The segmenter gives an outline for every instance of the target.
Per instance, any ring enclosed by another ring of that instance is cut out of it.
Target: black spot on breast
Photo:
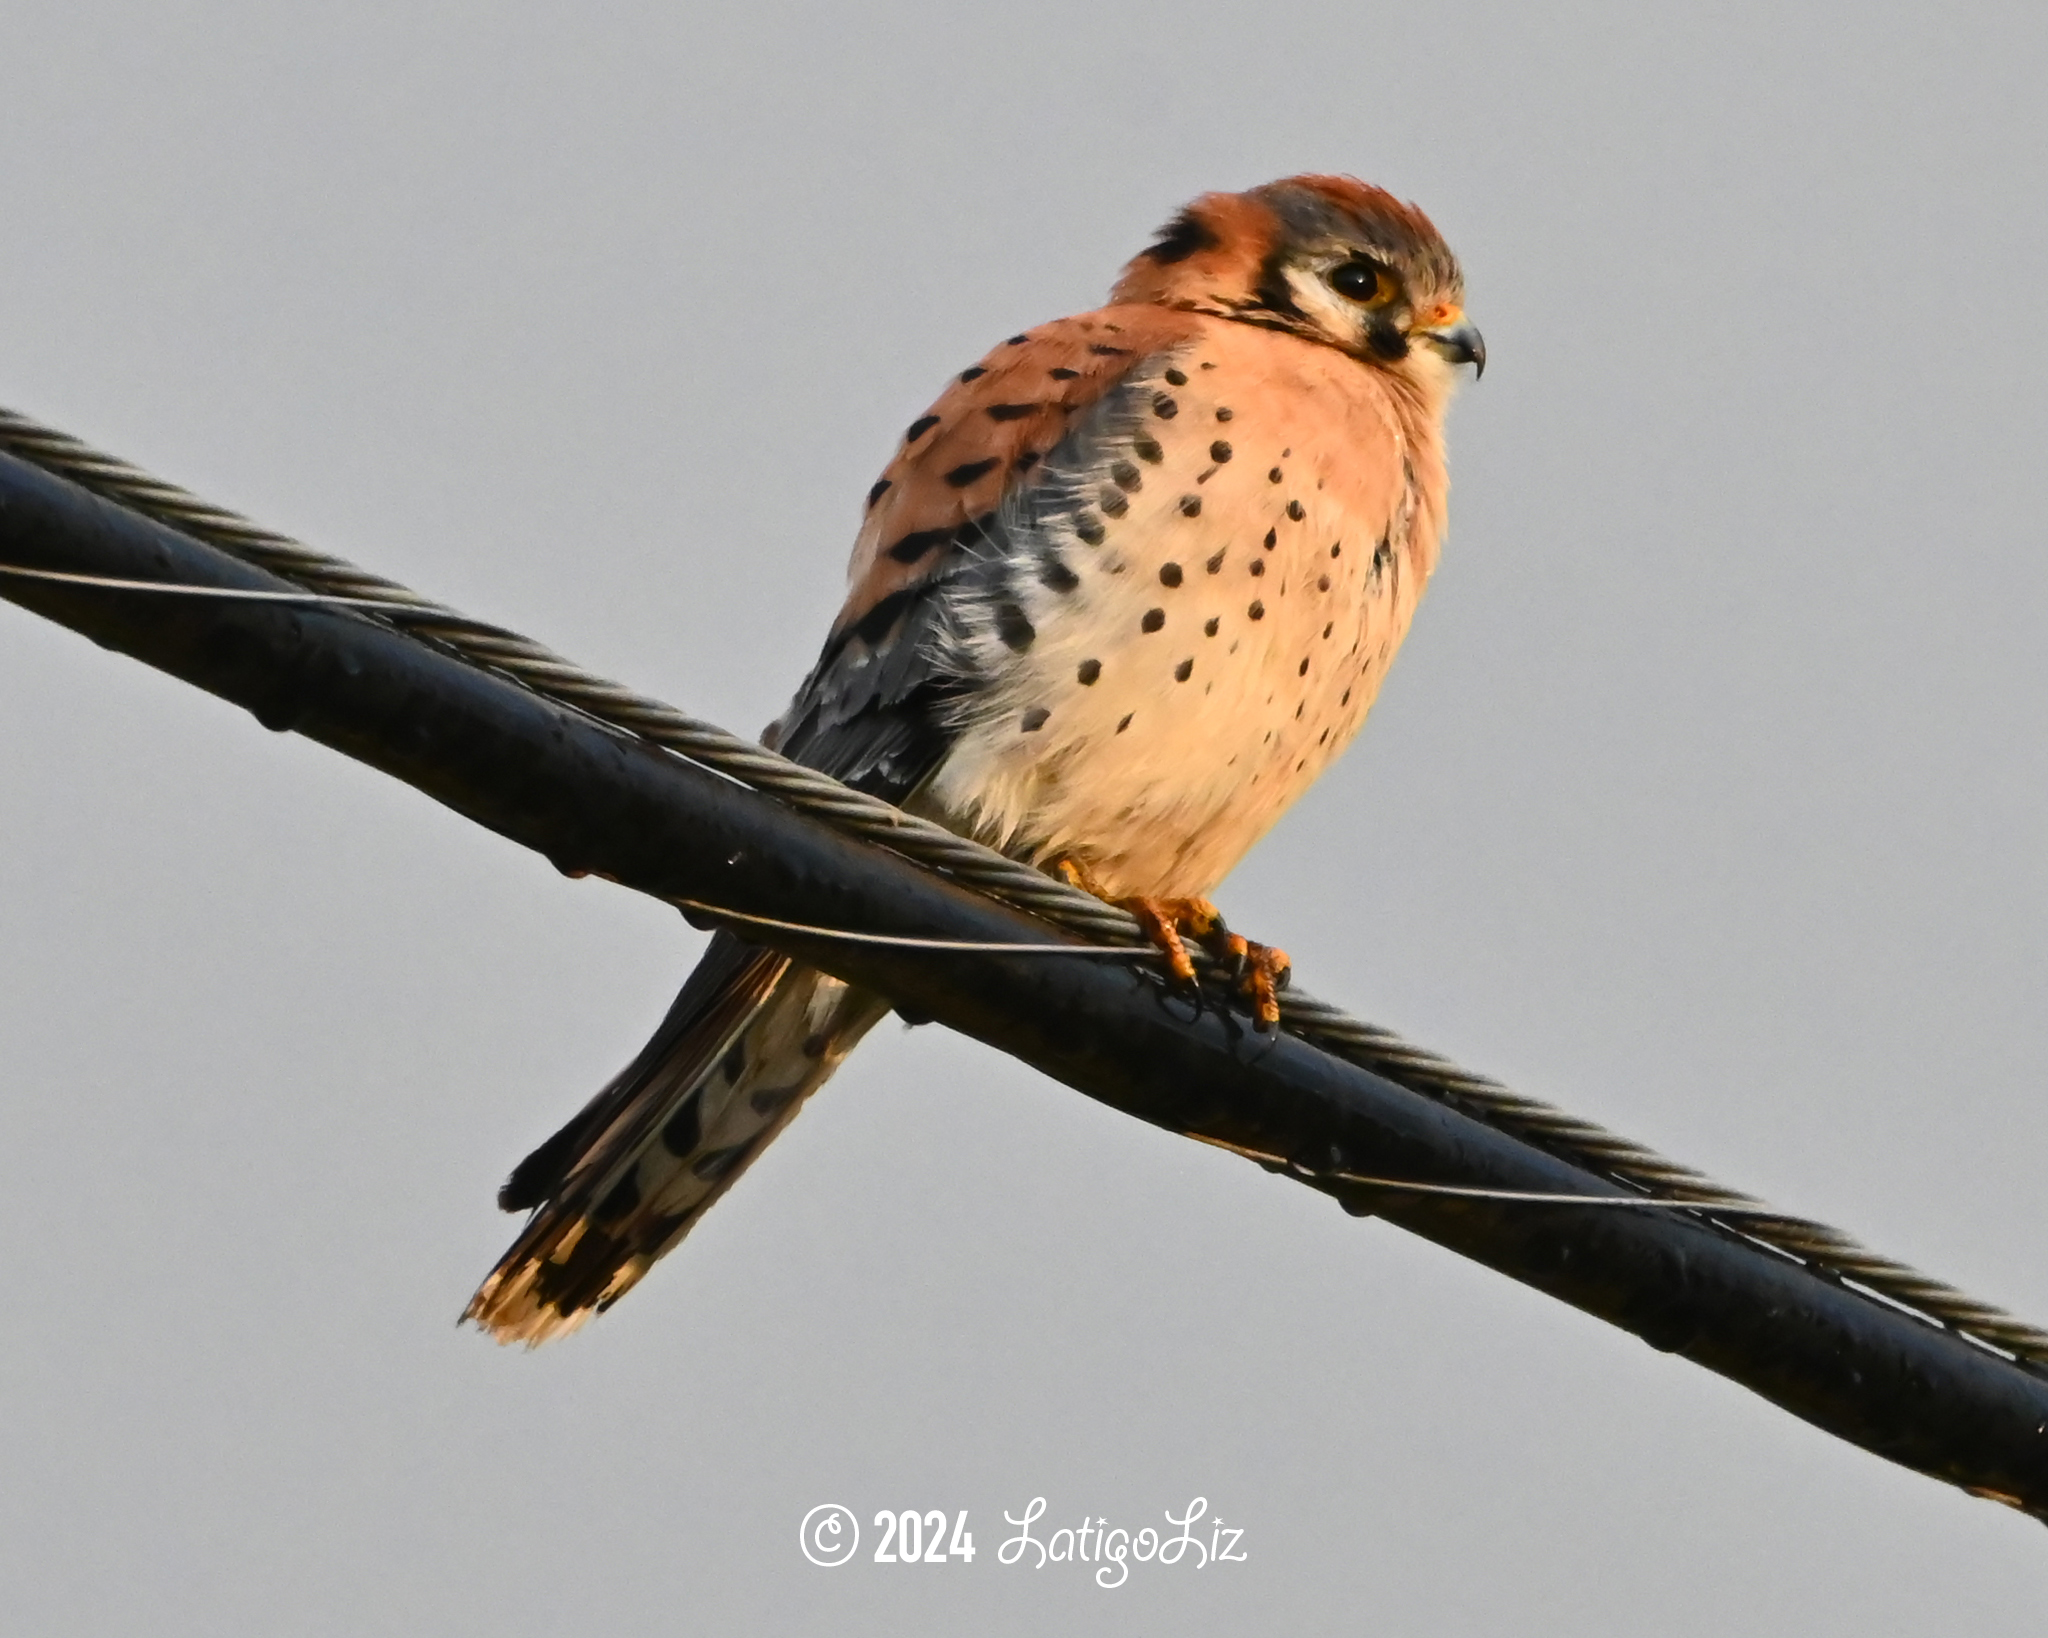
[[[1041,583],[1054,592],[1063,594],[1072,592],[1080,583],[1080,577],[1055,555],[1049,554],[1041,560],[1038,577]]]
[[[1173,419],[1178,413],[1178,402],[1168,394],[1162,392],[1155,395],[1152,400],[1152,410],[1155,416],[1163,420]]]
[[[1110,464],[1110,477],[1121,488],[1128,492],[1136,492],[1142,488],[1142,476],[1138,468],[1127,461],[1119,459]]]
[[[951,487],[964,488],[992,471],[1000,462],[1000,457],[988,457],[980,460],[964,463],[944,473],[944,481]]]
[[[1161,566],[1158,576],[1161,583],[1169,588],[1178,587],[1183,583],[1183,572],[1179,563],[1169,562]]]
[[[1212,638],[1217,635],[1220,624],[1220,617],[1211,617],[1203,626],[1205,636]]]
[[[1266,565],[1262,559],[1253,559],[1249,565],[1249,570],[1252,576],[1256,577],[1263,576],[1266,571]]]
[[[1101,675],[1101,664],[1099,660],[1091,658],[1082,661],[1077,670],[1077,680],[1083,686],[1093,686]]]
[[[766,1087],[751,1093],[748,1099],[749,1106],[758,1114],[768,1115],[785,1106],[797,1096],[802,1089],[800,1083],[790,1085]]]
[[[1093,546],[1101,544],[1106,537],[1106,529],[1102,522],[1091,514],[1083,513],[1076,516],[1074,530],[1077,537],[1086,544]]]
[[[892,480],[884,478],[874,483],[867,495],[866,504],[871,509],[892,486]]]
[[[905,443],[915,442],[925,433],[938,424],[940,417],[928,414],[911,423],[905,434]]]
[[[1148,633],[1155,632],[1161,629],[1165,622],[1165,614],[1163,609],[1155,608],[1146,612],[1141,619],[1141,631]]]
[[[1116,726],[1115,733],[1121,734],[1128,728],[1133,718],[1134,713],[1125,715]]]
[[[1011,601],[998,605],[995,616],[997,633],[1006,646],[1021,653],[1030,647],[1036,636],[1035,629],[1019,605]]]
[[[706,1155],[691,1168],[693,1172],[699,1179],[714,1180],[723,1177],[737,1167],[745,1157],[746,1145],[741,1144],[715,1150]]]
[[[1227,547],[1221,548],[1205,561],[1205,569],[1212,575],[1219,572],[1225,560],[1227,552]]]
[[[1210,446],[1209,452],[1211,459],[1219,464],[1227,462],[1232,458],[1233,450],[1229,442],[1222,440],[1215,440]]]
[[[1254,621],[1262,620],[1266,611],[1262,601],[1254,600],[1249,606],[1247,612],[1250,619]]]
[[[1329,554],[1331,558],[1338,558],[1341,554],[1341,542],[1333,542],[1329,549]]]
[[[1193,667],[1192,657],[1184,659],[1176,665],[1174,672],[1175,679],[1179,682],[1186,682],[1191,675]]]
[[[1329,576],[1325,574],[1318,577],[1317,584],[1317,588],[1319,592],[1328,592],[1331,586],[1331,582]]]
[[[986,412],[990,418],[999,422],[1005,422],[1023,418],[1031,414],[1039,407],[1034,403],[1004,403],[987,406]]]
[[[1283,471],[1278,465],[1269,469],[1268,478],[1269,483],[1278,484],[1283,481]]]
[[[1120,519],[1128,513],[1129,503],[1123,492],[1114,488],[1105,488],[1099,495],[1097,504],[1103,513],[1113,519]]]
[[[959,374],[958,379],[962,384],[971,382],[988,373],[985,367],[977,365],[964,370]]]
[[[1188,377],[1179,368],[1169,368],[1164,373],[1164,380],[1169,384],[1175,386],[1183,386],[1187,385]]]
[[[1348,706],[1351,695],[1351,691],[1348,687],[1343,693],[1340,699],[1340,706]]]
[[[1334,622],[1328,622],[1324,627],[1322,633],[1323,639],[1328,640],[1332,634],[1334,627]]]
[[[1020,731],[1024,733],[1033,733],[1039,731],[1049,719],[1050,713],[1046,707],[1032,707],[1023,712],[1019,720]]]
[[[1066,367],[1054,367],[1048,373],[1052,379],[1064,381],[1078,378],[1080,372]]]
[[[1174,265],[1202,252],[1217,248],[1221,242],[1216,233],[1191,210],[1184,210],[1161,230],[1159,239],[1142,254],[1157,265]]]
[[[681,1158],[694,1151],[701,1139],[700,1098],[693,1094],[675,1112],[664,1125],[661,1132],[661,1141],[670,1154]]]
[[[1264,547],[1268,550],[1274,549],[1277,543],[1277,529],[1269,529],[1263,540]]]
[[[1305,656],[1300,662],[1298,669],[1298,675],[1305,676],[1309,668],[1310,663],[1309,658]]]
[[[1090,353],[1099,356],[1127,356],[1130,350],[1107,344],[1092,344],[1089,349]]]
[[[1140,459],[1149,463],[1156,464],[1163,460],[1163,449],[1157,441],[1146,435],[1140,434],[1132,439],[1131,449]]]
[[[902,537],[887,549],[887,556],[904,564],[917,562],[934,550],[949,543],[955,537],[953,528],[937,528],[911,532]]]
[[[1006,345],[1017,346],[1026,344],[1029,338],[1024,332],[1007,338]]]
[[[1227,422],[1233,419],[1234,411],[1228,407],[1218,407],[1215,413],[1215,417],[1218,422]]]
[[[1189,494],[1182,497],[1179,502],[1179,510],[1184,516],[1191,517],[1198,516],[1202,509],[1202,499],[1199,495]]]
[[[1303,507],[1298,500],[1289,500],[1286,509],[1287,516],[1294,521],[1302,521],[1305,515]]]

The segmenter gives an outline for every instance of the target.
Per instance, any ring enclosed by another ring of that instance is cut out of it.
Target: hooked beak
[[[1469,363],[1475,365],[1475,379],[1483,375],[1486,359],[1486,350],[1482,335],[1474,325],[1461,317],[1452,325],[1415,331],[1411,339],[1428,344],[1453,366]]]

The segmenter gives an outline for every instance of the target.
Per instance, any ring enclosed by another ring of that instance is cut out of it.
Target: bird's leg
[[[1197,938],[1228,967],[1239,992],[1252,1001],[1256,1026],[1262,1030],[1275,1027],[1279,1020],[1278,992],[1287,986],[1292,964],[1283,950],[1253,942],[1229,930],[1216,906],[1205,898],[1162,898],[1143,896],[1112,896],[1081,861],[1066,855],[1053,861],[1053,872],[1073,886],[1129,911],[1165,956],[1175,979],[1193,985],[1197,977],[1182,934]]]

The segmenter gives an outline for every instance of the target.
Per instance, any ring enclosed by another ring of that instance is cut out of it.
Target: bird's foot
[[[1239,993],[1252,1001],[1255,1024],[1261,1031],[1277,1027],[1280,1017],[1278,995],[1291,980],[1291,960],[1284,950],[1248,940],[1224,927],[1218,915],[1212,946],[1230,967]]]
[[[1251,941],[1229,930],[1216,906],[1204,897],[1176,898],[1110,895],[1079,860],[1064,856],[1054,862],[1053,871],[1069,884],[1129,911],[1166,958],[1175,980],[1192,986],[1197,979],[1185,938],[1195,938],[1227,967],[1238,992],[1251,1001],[1257,1029],[1271,1029],[1279,1023],[1278,995],[1291,977],[1291,961],[1283,950]]]

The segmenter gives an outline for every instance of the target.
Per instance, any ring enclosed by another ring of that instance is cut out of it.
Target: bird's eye
[[[1361,304],[1372,305],[1390,298],[1394,290],[1393,280],[1386,270],[1374,262],[1360,260],[1343,263],[1327,274],[1327,282],[1341,296]]]

